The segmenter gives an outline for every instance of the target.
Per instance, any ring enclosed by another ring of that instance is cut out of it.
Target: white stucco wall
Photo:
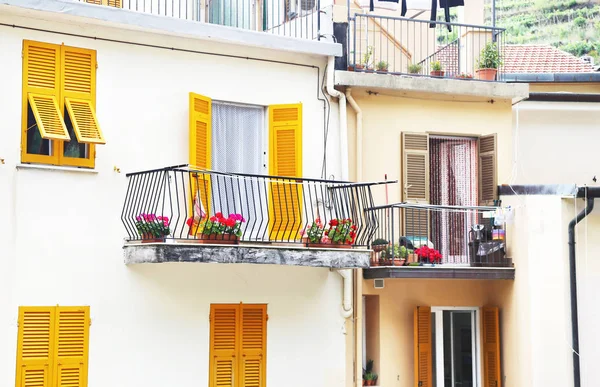
[[[302,102],[303,110],[304,176],[319,177],[321,173],[323,128],[323,103],[317,100],[317,69],[136,46],[0,26],[1,77],[0,98],[0,157],[6,160],[0,168],[0,386],[14,385],[18,305],[90,305],[92,320],[90,340],[89,386],[166,386],[175,383],[184,386],[207,386],[209,325],[208,316],[210,303],[268,303],[267,382],[269,386],[342,386],[345,381],[345,339],[340,308],[342,297],[342,277],[326,269],[269,266],[170,264],[125,267],[122,247],[125,234],[119,218],[126,188],[126,172],[184,163],[188,160],[188,92],[193,91],[220,100],[263,105]],[[97,50],[97,114],[108,144],[97,147],[96,169],[90,172],[20,168],[22,39],[28,39]],[[143,43],[308,64],[320,67],[322,77],[325,59],[240,47],[231,47],[198,41],[75,24],[23,19],[0,14],[0,22],[102,37],[125,39]],[[328,174],[339,175],[335,110],[332,113]],[[116,165],[123,173],[112,171]]]

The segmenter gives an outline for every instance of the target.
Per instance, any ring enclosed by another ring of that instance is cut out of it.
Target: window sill
[[[98,171],[94,169],[73,167],[63,166],[47,165],[39,164],[17,164],[16,167],[17,170],[23,169],[26,170],[30,169],[33,170],[43,170],[65,172],[70,172],[92,174],[98,174]]]

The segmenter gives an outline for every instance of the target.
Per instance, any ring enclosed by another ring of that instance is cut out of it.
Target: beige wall
[[[600,93],[600,83],[534,83],[530,83],[530,92],[560,92],[583,93]]]

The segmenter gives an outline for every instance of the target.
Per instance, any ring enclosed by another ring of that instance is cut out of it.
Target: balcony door
[[[216,24],[245,29],[253,29],[256,1],[250,0],[208,0],[209,18],[209,23]]]

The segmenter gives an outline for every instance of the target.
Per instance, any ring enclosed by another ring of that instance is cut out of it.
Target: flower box
[[[207,235],[201,234],[197,235],[196,239],[192,239],[195,243],[206,244],[239,244],[239,237],[235,235],[229,234],[217,234]]]

